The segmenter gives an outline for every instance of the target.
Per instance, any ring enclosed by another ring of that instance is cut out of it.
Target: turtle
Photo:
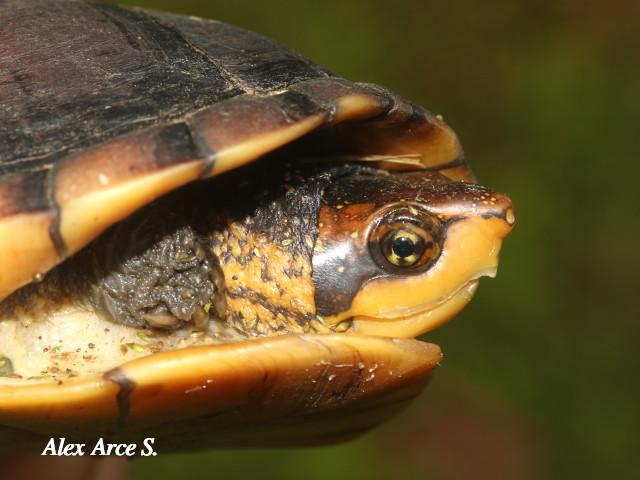
[[[455,316],[472,298],[480,277],[495,275],[501,243],[515,223],[514,206],[507,196],[477,184],[455,134],[442,118],[378,85],[348,81],[264,36],[218,21],[123,6],[72,0],[7,0],[0,3],[0,269],[0,450],[42,450],[48,438],[129,442],[153,436],[160,450],[189,450],[222,446],[317,445],[355,437],[393,416],[421,392],[443,356],[439,347],[415,338]]]

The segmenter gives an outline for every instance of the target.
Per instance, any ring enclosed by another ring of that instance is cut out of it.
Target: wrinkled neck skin
[[[282,333],[296,333],[313,331],[316,316],[312,267],[313,251],[318,231],[318,218],[323,190],[331,180],[330,172],[307,172],[290,170],[286,164],[254,175],[230,174],[224,185],[224,190],[215,192],[212,205],[224,206],[224,213],[218,208],[211,208],[211,217],[206,221],[211,250],[219,265],[224,279],[225,311],[219,311],[218,315],[244,335],[266,335]]]

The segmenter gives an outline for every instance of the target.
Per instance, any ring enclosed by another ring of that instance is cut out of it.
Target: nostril
[[[515,224],[516,219],[514,209],[510,207],[506,209],[505,214],[505,219],[507,223],[511,226]]]
[[[516,220],[515,209],[512,201],[507,195],[497,192],[492,192],[490,199],[490,205],[495,209],[494,211],[496,215],[504,219],[504,220],[510,228],[515,224]]]

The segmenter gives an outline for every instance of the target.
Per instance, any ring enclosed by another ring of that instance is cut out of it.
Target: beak
[[[386,278],[373,281],[363,287],[352,303],[353,321],[353,332],[358,334],[385,336],[400,338],[412,338],[434,329],[457,315],[468,303],[475,293],[480,276],[495,277],[499,261],[499,254],[503,241],[515,225],[515,215],[512,202],[507,196],[497,193],[492,193],[467,204],[453,203],[443,206],[435,213],[441,216],[455,219],[448,228],[441,256],[435,264],[424,274],[402,278]]]

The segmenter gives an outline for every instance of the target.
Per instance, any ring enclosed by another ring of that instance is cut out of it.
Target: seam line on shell
[[[177,28],[169,24],[154,16],[148,11],[137,8],[132,9],[133,10],[140,14],[141,14],[148,18],[157,25],[169,29],[180,38],[181,38],[184,43],[195,52],[201,55],[214,65],[226,76],[230,83],[238,86],[246,93],[255,94],[255,90],[252,88],[240,77],[229,70],[218,60],[213,57],[205,50],[194,44]]]
[[[191,123],[193,116],[190,116],[184,119],[184,123],[187,127],[189,133],[198,151],[198,155],[200,155],[207,160],[198,178],[200,179],[208,177],[215,165],[217,158],[217,153],[211,148],[202,134],[201,130]]]
[[[52,165],[47,174],[46,185],[46,195],[49,208],[52,213],[52,219],[48,229],[49,235],[60,259],[65,259],[68,254],[68,249],[60,231],[61,217],[61,210],[57,202],[55,197],[57,174],[57,168],[60,163]]]
[[[116,401],[119,412],[117,422],[118,427],[123,427],[129,415],[131,405],[130,396],[136,385],[134,381],[129,378],[121,368],[118,367],[103,374],[103,378],[108,381],[116,384],[119,388],[118,392],[116,395]]]

